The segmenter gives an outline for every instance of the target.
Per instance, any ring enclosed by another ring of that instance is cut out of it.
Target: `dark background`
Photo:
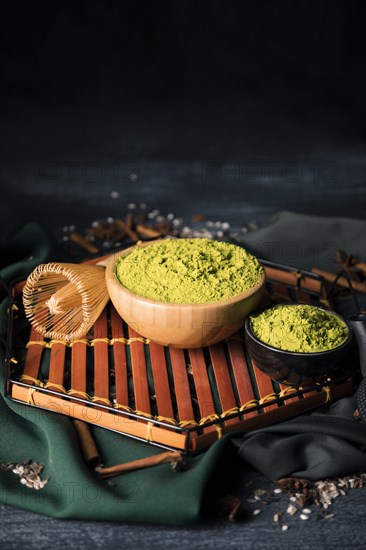
[[[49,2],[9,2],[1,17],[1,185],[3,190],[0,213],[5,234],[33,219],[51,228],[67,223],[88,224],[91,220],[119,215],[130,201],[146,201],[162,210],[188,217],[196,210],[237,225],[280,209],[319,214],[363,217],[366,210],[365,171],[365,55],[364,31],[366,4],[361,1],[197,1],[128,2],[85,0],[74,2],[57,1]],[[120,193],[118,199],[110,198],[113,191]]]

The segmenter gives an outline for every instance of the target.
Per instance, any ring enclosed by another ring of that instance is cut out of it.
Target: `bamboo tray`
[[[146,340],[124,323],[110,302],[106,307],[88,334],[70,345],[62,341],[45,339],[32,328],[25,319],[20,299],[24,281],[12,285],[7,344],[7,368],[6,394],[13,400],[85,421],[164,448],[192,453],[207,448],[225,433],[241,430],[251,430],[275,423],[313,409],[327,402],[351,394],[353,390],[352,379],[347,375],[323,385],[301,388],[280,386],[261,372],[251,360],[245,347],[243,330],[224,341],[206,348],[186,350],[168,348]],[[324,280],[320,276],[262,260],[266,271],[267,283],[261,306],[282,302],[306,302],[329,307]],[[14,335],[19,333],[18,326],[27,325],[21,337]]]

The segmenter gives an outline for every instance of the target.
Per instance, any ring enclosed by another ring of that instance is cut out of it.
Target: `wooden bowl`
[[[131,247],[112,256],[106,267],[106,282],[110,298],[119,315],[139,334],[153,341],[162,345],[180,348],[196,348],[211,345],[224,339],[236,332],[244,323],[246,318],[258,305],[264,290],[265,282],[265,277],[264,273],[255,286],[231,298],[203,304],[181,304],[158,301],[143,297],[129,290],[121,284],[116,275],[115,269],[117,261],[122,257],[130,253],[135,247]],[[157,241],[141,243],[137,246],[145,247],[157,242]]]

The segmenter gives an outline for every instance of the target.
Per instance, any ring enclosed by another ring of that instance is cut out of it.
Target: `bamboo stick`
[[[333,283],[336,278],[337,278],[337,274],[332,273],[327,271],[316,268],[312,268],[312,272],[317,274],[321,276],[328,282]],[[366,293],[366,282],[361,283],[357,281],[352,280],[352,286],[355,291],[362,293]],[[340,276],[336,283],[345,288],[349,288],[349,283],[346,277]]]
[[[96,470],[100,475],[103,479],[111,477],[135,470],[154,466],[166,463],[177,462],[183,462],[183,457],[181,452],[177,451],[167,451],[162,453],[141,459],[122,464],[117,465],[110,467],[97,467]]]

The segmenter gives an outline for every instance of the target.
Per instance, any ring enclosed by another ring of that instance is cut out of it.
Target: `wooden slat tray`
[[[319,385],[301,389],[277,385],[261,372],[251,360],[245,346],[243,329],[225,341],[206,348],[191,350],[182,350],[165,347],[147,341],[124,323],[110,302],[89,333],[83,338],[70,345],[45,339],[29,326],[23,341],[14,341],[12,353],[19,362],[15,365],[9,361],[8,394],[14,400],[86,421],[165,448],[182,450],[188,453],[205,449],[225,433],[240,430],[250,430],[272,424],[297,415],[352,392],[352,380],[346,378],[330,381],[326,387]],[[327,306],[325,282],[317,275],[262,261],[267,275],[267,287],[261,306],[282,302],[304,302]],[[13,302],[8,342],[16,332],[17,323],[25,322],[21,301],[22,282],[12,286]]]

